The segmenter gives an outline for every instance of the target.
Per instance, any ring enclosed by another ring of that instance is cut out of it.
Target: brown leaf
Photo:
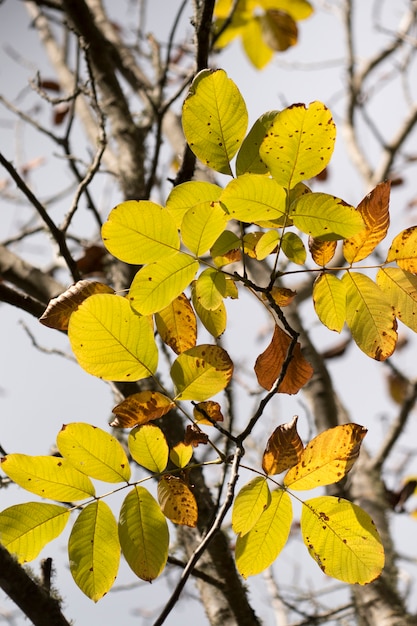
[[[168,413],[175,405],[171,399],[156,391],[142,391],[128,397],[111,410],[117,416],[109,425],[113,427],[126,428],[131,428],[137,425],[142,425],[159,418]]]
[[[274,334],[270,344],[262,354],[257,358],[255,366],[255,371],[259,384],[267,390],[271,390],[274,384],[281,374],[282,369],[286,361],[288,352],[291,342],[291,337],[283,330],[279,326],[275,326]],[[279,393],[296,394],[310,379],[313,373],[312,367],[304,358],[301,353],[301,348],[299,343],[297,343],[294,350],[285,375],[277,390]]]
[[[275,51],[284,51],[297,43],[298,31],[297,24],[289,14],[284,11],[272,9],[267,11],[261,17],[262,34],[266,44]]]
[[[220,422],[224,420],[221,410],[220,404],[214,401],[208,400],[210,401],[201,402],[196,405],[193,410],[193,414],[196,421],[200,424],[211,425],[215,422]]]
[[[278,474],[296,465],[300,459],[304,447],[297,431],[297,424],[298,416],[294,416],[293,421],[281,425],[277,427],[268,440],[266,448],[263,454],[262,465],[263,471],[269,475]]]
[[[62,124],[68,114],[70,110],[70,105],[67,103],[60,103],[54,107],[53,123],[57,126]]]
[[[197,503],[194,495],[184,481],[178,477],[171,475],[164,475],[158,483],[158,500],[163,514],[175,524],[184,525],[188,526],[192,528],[196,527],[198,518],[198,512]]]
[[[107,252],[104,246],[95,245],[91,245],[85,249],[83,256],[76,261],[77,267],[81,274],[86,275],[103,272],[103,258],[106,256]]]
[[[271,295],[276,304],[280,307],[284,307],[289,305],[294,299],[298,292],[292,290],[288,288],[280,287],[273,287],[271,291]],[[262,299],[267,300],[266,294],[262,294]]]
[[[184,445],[191,445],[196,448],[199,444],[207,444],[209,439],[207,434],[203,433],[196,425],[188,425],[185,432],[184,441]]]
[[[39,86],[41,89],[58,92],[61,90],[60,84],[56,81],[52,79],[45,79],[39,81]]]
[[[45,326],[59,330],[67,331],[69,320],[71,315],[85,299],[92,295],[100,293],[104,293],[115,294],[114,290],[104,283],[81,280],[70,287],[64,292],[50,301],[47,308],[39,320]]]

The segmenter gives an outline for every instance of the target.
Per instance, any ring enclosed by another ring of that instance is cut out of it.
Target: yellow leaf
[[[197,524],[198,516],[198,512],[197,503],[194,495],[184,481],[178,477],[171,475],[167,475],[162,477],[158,484],[158,498],[163,514],[175,524],[184,525],[194,528]]]
[[[258,574],[270,566],[277,557],[287,541],[291,527],[292,517],[292,507],[289,495],[284,490],[277,490],[271,493],[271,502],[261,515],[252,529],[243,536],[237,536],[235,556],[237,569],[244,578]]]
[[[0,512],[0,530],[1,544],[16,557],[19,563],[29,562],[36,558],[45,545],[60,535],[69,520],[70,512],[67,507],[40,502],[28,502],[23,504],[13,505]]]
[[[21,454],[9,454],[1,459],[1,468],[16,484],[30,492],[45,498],[63,502],[84,500],[95,495],[95,490],[94,486],[88,477],[76,469],[68,460],[53,456],[32,456]]]
[[[264,511],[267,509],[271,502],[271,494],[265,477],[258,476],[242,487],[234,500],[232,514],[232,528],[235,533],[243,537],[246,533],[250,531],[257,522]]]
[[[181,234],[183,243],[191,252],[197,256],[202,256],[210,249],[220,235],[224,231],[227,221],[227,216],[220,202],[216,201],[207,201],[196,205],[188,210],[183,218],[181,226]]]
[[[283,11],[292,16],[295,21],[303,20],[309,17],[313,13],[313,8],[307,0],[256,0],[264,9],[273,9]]]
[[[151,424],[145,424],[134,428],[129,434],[128,439],[128,447],[133,459],[140,465],[152,472],[156,473],[160,473],[165,470],[168,462],[169,450],[165,437],[161,429],[155,425]]]
[[[266,349],[257,359],[255,365],[255,371],[259,384],[266,389],[270,390],[281,374],[282,370],[287,358],[289,348],[291,344],[291,339],[289,335],[279,327],[275,326],[274,334],[270,344]],[[297,342],[293,351],[292,357],[288,365],[286,373],[277,390],[280,393],[295,394],[306,384],[313,374],[313,370],[311,366],[304,358],[301,353],[300,344]]]
[[[134,310],[143,315],[149,315],[160,311],[165,308],[176,298],[180,295],[193,279],[198,269],[199,265],[197,261],[187,254],[180,252],[174,256],[145,266],[138,271],[131,285],[128,297]]]
[[[193,446],[190,444],[185,444],[184,442],[180,442],[173,447],[170,451],[169,457],[171,462],[175,465],[180,468],[184,468],[189,462],[192,456],[193,452]]]
[[[193,409],[193,414],[194,418],[199,425],[203,424],[206,425],[213,425],[213,422],[221,422],[224,420],[220,405],[218,402],[210,401],[201,402],[195,405]]]
[[[230,263],[236,262],[241,260],[241,241],[239,237],[229,230],[225,230],[219,237],[213,245],[210,251],[213,261],[217,267],[221,267]]]
[[[290,216],[295,226],[305,233],[315,238],[319,238],[330,241],[351,237],[362,231],[364,226],[360,213],[352,207],[348,205],[341,199],[325,193],[309,193],[301,196],[291,204]]]
[[[186,295],[183,293],[176,298],[165,308],[155,314],[155,321],[157,329],[164,343],[170,346],[175,353],[179,354],[184,351],[195,346],[197,334],[197,323],[194,311]]]
[[[397,339],[397,325],[394,312],[391,305],[380,288],[366,275],[355,272],[347,272],[342,280],[346,287],[346,320],[354,340],[362,351],[375,360],[382,361],[389,357],[394,351]]]
[[[309,248],[311,255],[313,259],[316,264],[325,267],[333,258],[336,250],[337,244],[337,240],[331,241],[325,241],[309,237]]]
[[[313,287],[313,301],[315,310],[321,322],[328,328],[337,332],[341,332],[346,318],[346,284],[334,275],[324,271],[315,281]]]
[[[205,309],[200,303],[196,296],[195,289],[195,282],[193,282],[191,290],[192,302],[196,313],[201,322],[211,335],[216,338],[220,336],[226,330],[227,316],[226,308],[223,301],[216,310]]]
[[[328,165],[333,152],[336,134],[336,128],[330,112],[325,105],[319,102],[312,102],[307,109],[304,104],[297,104],[283,110],[277,115],[269,129],[260,147],[260,157],[265,164],[278,184],[288,189],[294,187],[297,183],[317,175]]]
[[[282,287],[272,287],[270,294],[275,302],[279,307],[284,307],[289,305],[293,301],[297,294],[296,292],[290,289]],[[265,294],[262,294],[262,299],[267,302],[267,298]]]
[[[212,311],[218,308],[221,304],[226,294],[226,278],[223,272],[210,268],[208,268],[202,272],[198,278],[193,284],[194,294],[194,300],[198,301],[203,308]]]
[[[188,210],[206,201],[212,202],[218,200],[222,192],[222,188],[217,185],[203,181],[189,181],[176,186],[171,191],[166,202],[166,208],[172,217],[178,229],[181,229],[182,220]]]
[[[266,448],[263,454],[262,465],[262,469],[269,475],[273,475],[278,474],[296,465],[300,460],[304,447],[297,431],[297,423],[298,417],[294,416],[293,420],[288,423],[282,424],[276,428],[268,440]]]
[[[391,267],[380,268],[377,274],[376,280],[378,285],[383,292],[387,300],[391,303],[396,317],[415,332],[417,332],[417,276],[399,268]]]
[[[183,353],[175,360],[171,368],[171,377],[175,386],[178,400],[188,400],[203,401],[208,399],[224,389],[229,384],[233,371],[233,364],[227,352],[219,346],[202,344]]]
[[[362,200],[357,209],[361,216],[366,227],[352,238],[348,239],[343,242],[343,253],[345,258],[348,263],[352,263],[360,261],[366,258],[386,236],[390,222],[389,213],[390,181],[386,181],[379,184]]]
[[[245,103],[237,87],[227,75],[224,70],[202,70],[194,79],[188,95],[183,104],[182,124],[186,139],[191,149],[198,158],[209,167],[221,173],[231,175],[230,161],[239,149],[247,128],[248,117]]]
[[[338,482],[348,473],[359,455],[361,443],[367,432],[367,429],[357,424],[350,423],[337,426],[327,430],[317,436],[307,444],[302,453],[299,461],[287,473],[284,479],[285,486],[296,490],[305,490]]]
[[[69,320],[71,315],[85,299],[92,295],[99,293],[103,293],[114,294],[114,290],[106,284],[87,280],[80,280],[57,297],[50,301],[47,308],[39,320],[44,325],[59,330],[67,331]]]
[[[286,210],[286,194],[284,189],[272,179],[266,177],[258,174],[244,174],[230,181],[220,197],[220,202],[226,207],[229,218],[237,219],[244,222],[255,223],[266,220],[281,220],[285,218]]]
[[[273,120],[280,111],[273,110],[265,113],[258,118],[245,138],[237,156],[236,163],[236,170],[238,177],[244,173],[261,174],[268,174],[268,169],[261,159],[259,153],[260,145],[269,127]]]
[[[371,582],[379,576],[384,566],[384,552],[381,540],[370,516],[358,506],[344,499],[328,496],[322,496],[304,502],[301,518],[301,530],[304,541],[312,558],[316,561],[324,573],[349,584],[359,584],[363,585]]]
[[[116,295],[99,294],[94,295],[83,301],[79,308],[71,316],[69,324],[68,333],[72,349],[80,366],[89,373],[105,380],[120,381],[136,381],[153,375],[156,371],[158,360],[158,354],[154,338],[152,326],[147,318],[137,315],[132,309],[127,299]]]
[[[168,413],[175,405],[170,398],[156,391],[141,391],[128,397],[112,409],[116,417],[109,425],[113,427],[126,428],[131,428],[137,425],[142,425],[159,418]]]
[[[271,60],[273,56],[273,50],[264,38],[264,30],[261,16],[255,16],[248,20],[240,32],[242,39],[242,44],[247,55],[252,64],[259,70],[263,69]]]
[[[255,244],[255,258],[258,260],[263,260],[269,255],[277,251],[278,245],[281,241],[282,243],[281,234],[276,230],[268,230],[266,233],[262,234],[259,238],[255,236],[254,240]],[[257,235],[254,233],[248,233],[248,235]],[[248,241],[246,239],[245,243]]]
[[[96,479],[112,483],[116,483],[129,480],[131,475],[128,458],[122,446],[118,440],[103,430],[89,424],[80,422],[81,423],[71,423],[63,426],[57,437],[57,446],[61,454],[70,461],[81,472]]]
[[[414,274],[417,274],[417,226],[413,226],[399,233],[393,240],[386,259],[387,263],[395,261],[403,269]]]
[[[173,219],[166,209],[152,202],[143,200],[139,201],[130,200],[115,207],[109,214],[108,221],[103,224],[102,231],[103,243],[112,255],[126,263],[139,264],[151,263],[163,257],[168,257],[176,254],[180,246],[177,229]]]

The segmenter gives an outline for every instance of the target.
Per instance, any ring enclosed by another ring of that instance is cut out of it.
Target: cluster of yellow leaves
[[[239,0],[237,4],[230,0],[217,0],[214,12],[215,19],[214,28],[214,34],[218,36],[215,44],[217,48],[223,48],[237,37],[241,37],[244,49],[249,59],[257,69],[261,69],[269,63],[274,53],[286,50],[297,43],[298,37],[297,21],[305,19],[311,15],[313,9],[310,3],[305,0]]]
[[[297,431],[297,417],[289,423],[279,426],[270,437],[263,455],[262,465],[266,474],[273,475],[286,471],[282,486],[271,491],[268,486],[267,478],[260,476],[253,479],[241,489],[234,502],[232,521],[233,530],[237,533],[236,552],[236,563],[239,571],[245,577],[259,573],[271,565],[286,543],[291,529],[292,517],[292,508],[289,490],[302,491],[338,482],[349,472],[358,456],[361,443],[367,431],[357,424],[345,424],[326,431],[312,440],[304,447]],[[378,577],[384,565],[384,553],[380,538],[370,517],[359,507],[346,500],[328,495],[304,501],[301,516],[301,533],[310,555],[325,573],[348,583],[366,584]]]

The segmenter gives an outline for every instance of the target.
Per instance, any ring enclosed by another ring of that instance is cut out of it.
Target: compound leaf
[[[29,562],[36,558],[45,545],[60,535],[69,520],[70,513],[68,508],[59,505],[35,502],[30,502],[22,504],[14,505],[0,512],[0,540],[3,546],[16,556],[19,563]]]
[[[86,506],[81,512],[75,522],[70,535],[68,545],[68,553],[71,573],[75,582],[85,595],[95,602],[101,599],[111,588],[116,578],[120,560],[120,545],[117,532],[117,523],[109,506],[101,499]]]
[[[57,437],[57,446],[62,456],[67,459],[82,473],[104,482],[115,483],[129,481],[131,474],[129,462],[122,446],[117,439],[101,429],[86,423],[72,423],[63,426]]]
[[[304,502],[301,518],[301,533],[310,555],[318,564],[324,573],[349,584],[359,584],[363,585],[373,581],[380,575],[384,565],[384,552],[381,540],[370,516],[358,506],[344,499],[330,496],[322,496]]]
[[[68,333],[72,349],[80,366],[89,373],[105,380],[120,381],[136,381],[155,374],[158,361],[158,354],[154,338],[152,326],[149,320],[136,314],[132,309],[127,299],[116,295],[98,294],[86,299],[71,316],[69,324]]]

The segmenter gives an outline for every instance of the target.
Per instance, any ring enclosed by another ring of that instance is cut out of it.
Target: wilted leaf
[[[258,574],[263,571],[272,564],[286,543],[289,535],[292,519],[292,508],[290,496],[283,490],[272,491],[270,505],[265,509],[252,529],[243,536],[237,536],[235,556],[237,569],[244,578]]]
[[[333,259],[336,249],[337,245],[337,241],[325,241],[311,237],[309,237],[309,249],[313,260],[316,264],[324,267]]]
[[[76,264],[79,271],[82,275],[86,275],[102,273],[104,269],[103,260],[106,257],[107,253],[106,249],[102,246],[93,244],[85,248],[83,256],[76,260]]]
[[[387,263],[395,261],[401,268],[411,273],[416,274],[417,272],[417,225],[404,230],[396,236],[393,240],[386,259]]]
[[[216,402],[210,400],[205,402],[201,402],[194,406],[193,410],[193,414],[194,418],[198,424],[213,425],[213,422],[222,422],[224,418],[221,409],[220,404]]]
[[[265,42],[273,51],[284,51],[297,43],[298,33],[297,25],[293,18],[287,13],[283,11],[270,9],[265,12],[261,17],[262,34]]]
[[[208,166],[221,173],[231,175],[230,161],[239,149],[247,128],[248,117],[245,102],[236,86],[223,70],[202,70],[194,79],[188,95],[183,104],[182,123],[185,136],[190,148],[199,159]]]
[[[336,276],[328,272],[324,272],[316,278],[313,287],[313,301],[315,310],[321,322],[328,328],[340,333],[344,325],[346,318],[346,284]]]
[[[301,518],[301,530],[304,541],[312,558],[316,561],[324,573],[349,584],[359,584],[363,585],[373,581],[380,575],[384,565],[384,551],[382,543],[374,524],[369,515],[358,506],[341,498],[329,496],[322,496],[304,502]]]
[[[284,307],[289,305],[293,301],[297,294],[296,292],[290,289],[282,287],[273,287],[270,293],[275,303],[280,307]],[[266,294],[262,294],[262,299],[267,300]]]
[[[53,504],[34,502],[29,502],[23,504],[13,505],[0,512],[0,530],[1,544],[10,552],[15,555],[19,563],[29,562],[36,558],[45,545],[60,535],[69,520],[70,513],[69,508]]]
[[[184,437],[184,443],[193,447],[197,447],[201,444],[206,445],[209,439],[208,435],[201,431],[201,430],[197,424],[190,424],[192,425],[187,425]]]
[[[388,358],[394,351],[397,339],[397,325],[394,312],[390,302],[386,298],[383,291],[366,275],[358,272],[346,272],[342,280],[346,287],[346,320],[354,340],[362,351],[375,360],[382,361]]]
[[[1,459],[1,469],[17,484],[28,491],[42,497],[62,502],[67,502],[83,500],[95,495],[94,485],[87,476],[79,471],[68,461],[62,458],[53,456],[30,456],[22,454],[10,454]]]
[[[145,424],[151,421],[159,418],[168,413],[175,405],[170,398],[156,391],[142,391],[127,397],[127,398],[113,408],[112,411],[117,417],[109,424],[113,427],[126,428],[131,428],[137,425]]]
[[[274,431],[268,440],[266,448],[263,454],[262,465],[263,471],[269,475],[278,474],[296,465],[299,461],[304,447],[297,431],[297,424],[298,416],[295,416],[291,422],[279,425]]]
[[[158,483],[158,498],[163,514],[175,524],[184,525],[188,526],[192,528],[196,527],[198,518],[198,512],[197,503],[194,495],[190,489],[184,481],[178,477],[171,475],[164,475]]]
[[[264,477],[258,476],[242,487],[234,500],[232,514],[232,528],[235,533],[243,536],[252,529],[259,519],[263,512],[267,509],[271,502],[271,495],[267,481]]]
[[[278,184],[288,189],[294,187],[297,183],[317,175],[329,162],[333,152],[336,134],[336,128],[329,110],[320,102],[312,102],[307,109],[304,104],[296,104],[281,111],[275,118],[268,130],[260,148],[260,157],[267,167]]]
[[[86,506],[81,512],[75,522],[68,541],[68,554],[71,573],[75,582],[85,595],[95,602],[101,599],[111,588],[116,578],[119,566],[120,556],[120,546],[117,531],[117,523],[109,506],[102,500],[98,500]]]
[[[291,345],[291,338],[286,332],[279,327],[275,326],[274,334],[270,344],[266,349],[257,359],[255,365],[255,371],[259,384],[266,389],[271,390],[274,384],[280,376],[288,355],[288,351]],[[306,384],[313,374],[313,370],[311,366],[304,358],[301,353],[300,344],[297,342],[293,351],[286,373],[277,390],[280,393],[295,394]]]
[[[144,425],[135,427],[129,434],[128,439],[128,447],[133,459],[140,465],[152,472],[159,473],[165,470],[168,462],[169,452],[169,448],[162,430],[154,424],[145,424]]]
[[[300,460],[287,473],[284,479],[284,484],[292,489],[299,490],[305,490],[338,482],[349,472],[359,455],[361,443],[367,432],[367,429],[357,424],[350,423],[337,426],[323,432],[310,441],[301,453]]]
[[[138,577],[147,581],[152,581],[163,571],[168,557],[169,535],[167,523],[158,503],[146,489],[140,486],[135,486],[125,499],[121,508],[118,527],[120,544],[125,558],[129,566]]]
[[[69,320],[71,315],[85,299],[94,294],[101,293],[114,294],[114,290],[106,284],[85,280],[81,280],[70,287],[64,292],[50,301],[47,308],[39,320],[45,326],[59,330],[67,331]]]
[[[197,323],[194,311],[186,295],[182,293],[176,298],[166,307],[155,314],[155,323],[162,340],[171,347],[176,354],[180,353],[195,346],[197,334]]]
[[[57,446],[61,454],[70,461],[80,472],[102,481],[113,483],[129,481],[131,473],[128,459],[120,442],[105,431],[89,424],[81,423],[71,423],[63,426],[57,437]]]
[[[343,242],[343,253],[345,258],[348,263],[358,262],[366,258],[386,236],[390,222],[389,211],[390,183],[388,180],[377,185],[361,202],[357,208],[364,222],[365,228],[352,238],[348,239]]]
[[[153,375],[156,371],[158,360],[158,354],[153,333],[153,329],[149,319],[138,315],[133,311],[127,299],[116,295],[98,294],[87,298],[70,317],[68,333],[72,349],[80,366],[89,373],[105,380],[120,381],[136,381]]]
[[[178,400],[188,400],[203,401],[208,399],[224,389],[229,384],[233,371],[233,363],[225,350],[218,346],[203,344],[184,352],[175,360],[171,368],[171,377],[175,386]]]

